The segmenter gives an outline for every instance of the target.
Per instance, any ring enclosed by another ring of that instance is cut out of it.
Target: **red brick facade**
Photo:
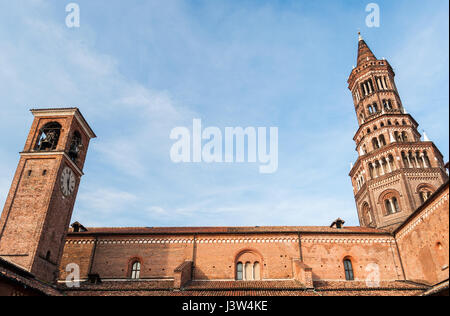
[[[402,222],[422,204],[427,197],[444,183],[448,178],[444,168],[443,157],[439,150],[424,136],[423,142],[417,129],[419,124],[407,113],[403,105],[394,80],[395,74],[389,62],[384,59],[378,60],[360,36],[357,65],[352,71],[348,81],[349,88],[352,93],[359,126],[354,138],[359,156],[350,173],[352,180],[360,222],[362,226],[392,230],[399,226]]]
[[[51,110],[32,110],[35,118],[20,158],[19,164],[0,220],[0,256],[31,272],[41,279],[53,283],[56,279],[66,233],[69,225],[87,150],[90,138],[94,136],[77,109],[53,109]],[[55,147],[44,150],[39,150],[37,145],[45,127],[52,123],[59,135]],[[66,167],[73,171],[75,181],[72,195],[64,196],[60,188],[61,174]],[[69,158],[71,141],[74,137],[74,133],[78,133],[81,137],[82,148],[75,162]]]
[[[437,196],[423,207],[420,211],[416,213],[401,226],[395,233],[399,251],[402,257],[406,278],[417,282],[429,284],[436,284],[444,280],[449,278],[449,186],[443,187]]]
[[[392,69],[386,60],[377,60],[364,41],[359,39],[358,67],[353,70],[349,80],[360,125],[355,138],[360,155],[351,172],[358,212],[361,223],[361,227],[345,227],[340,220],[330,227],[196,227],[174,228],[86,228],[77,223],[67,232],[90,138],[95,136],[77,109],[35,110],[35,118],[0,220],[0,257],[46,282],[54,282],[59,269],[58,290],[67,295],[312,295],[417,295],[448,291],[449,265],[449,232],[448,177],[443,167],[443,159],[438,149],[428,140],[421,141],[416,122],[404,109],[396,88]],[[45,151],[36,146],[43,129],[50,122],[61,126],[58,145]],[[63,170],[68,166],[76,176],[74,191],[64,195]],[[82,146],[75,159],[71,159],[75,131],[81,136]],[[13,291],[10,279],[3,282],[0,273],[0,290]],[[80,286],[68,287],[67,281],[81,281]],[[74,275],[73,266],[79,267],[79,276]],[[385,108],[372,109],[375,102]],[[382,102],[390,98],[391,105]]]

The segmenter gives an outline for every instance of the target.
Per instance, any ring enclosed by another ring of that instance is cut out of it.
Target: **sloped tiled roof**
[[[53,287],[34,278],[32,274],[26,271],[10,262],[0,258],[0,277],[8,280],[13,283],[15,283],[29,289],[36,291],[36,294],[50,296],[62,296],[63,294]]]
[[[255,227],[124,227],[98,228],[88,227],[86,232],[69,232],[69,236],[78,235],[76,236],[89,235],[124,235],[169,234],[235,234],[250,233],[254,234],[261,233],[320,233],[343,234],[381,234],[386,235],[390,233],[379,229],[360,227],[345,227],[340,229],[321,226],[257,226]]]
[[[187,285],[184,290],[190,291],[191,290],[292,290],[296,289],[301,290],[305,290],[306,288],[303,284],[297,281],[293,280],[281,280],[277,281],[272,281],[194,281]]]
[[[415,296],[420,295],[426,291],[429,287],[423,285],[402,281],[381,282],[378,287],[369,287],[365,282],[329,281],[314,282],[314,290],[307,290],[300,282],[293,280],[249,281],[192,281],[181,290],[173,290],[174,281],[107,281],[100,284],[93,284],[83,283],[80,288],[65,289],[62,287],[59,289],[68,295],[85,296],[387,296]]]
[[[62,291],[131,291],[129,290],[138,291],[169,291],[173,290],[174,286],[174,280],[143,280],[135,281],[127,280],[125,281],[104,281],[98,284],[93,284],[89,282],[84,282],[80,284],[80,287],[76,288],[68,288],[63,284],[59,284],[58,288]]]
[[[382,281],[375,285],[371,285],[371,284],[364,281],[315,281],[314,284],[315,289],[320,291],[321,290],[327,291],[334,290],[332,291],[341,290],[373,290],[377,291],[382,290],[426,290],[430,287],[415,283],[403,281]]]

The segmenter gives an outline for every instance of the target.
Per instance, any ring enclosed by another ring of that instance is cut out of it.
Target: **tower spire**
[[[377,60],[377,59],[367,44],[364,40],[360,32],[358,32],[358,51],[357,66],[360,66],[363,62],[373,60],[373,61]]]

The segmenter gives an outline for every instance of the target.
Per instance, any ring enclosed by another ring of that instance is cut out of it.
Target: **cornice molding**
[[[220,238],[198,239],[195,241],[193,238],[189,239],[167,238],[136,238],[126,238],[124,239],[106,239],[102,240],[88,239],[67,239],[65,244],[80,245],[120,245],[133,244],[137,245],[156,244],[193,244],[194,242],[197,244],[239,244],[262,243],[298,243],[300,238]],[[318,244],[326,243],[363,244],[390,244],[395,243],[395,239],[392,237],[355,238],[356,237],[340,238],[334,238],[326,237],[322,238],[302,237],[300,242]]]
[[[57,108],[51,109],[34,109],[30,110],[35,117],[55,117],[74,116],[75,118],[89,138],[96,138],[95,134],[86,121],[81,113],[78,108]]]

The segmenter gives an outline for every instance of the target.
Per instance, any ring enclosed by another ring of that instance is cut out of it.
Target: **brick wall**
[[[403,263],[407,279],[432,285],[449,278],[449,204],[448,200],[449,194],[449,189],[448,184],[438,192],[396,232],[396,237],[400,253]]]
[[[353,264],[355,279],[364,281],[373,271],[373,264],[378,270],[381,280],[404,280],[395,240],[388,234],[338,234],[301,234],[301,250],[297,234],[290,233],[228,234],[210,234],[198,235],[194,244],[194,235],[136,236],[100,236],[96,247],[91,272],[99,274],[102,279],[125,279],[130,277],[130,262],[137,259],[141,262],[141,278],[174,278],[176,268],[186,261],[193,261],[193,280],[234,280],[236,276],[236,264],[238,260],[244,262],[260,262],[262,280],[279,279],[294,279],[299,274],[294,263],[302,258],[302,263],[312,269],[311,278],[315,280],[345,280],[343,262],[344,258],[350,258]],[[68,237],[61,266],[61,279],[65,278],[65,264],[76,263],[80,265],[82,279],[87,278],[91,258],[94,251],[94,239],[90,237],[77,238],[76,233]]]

